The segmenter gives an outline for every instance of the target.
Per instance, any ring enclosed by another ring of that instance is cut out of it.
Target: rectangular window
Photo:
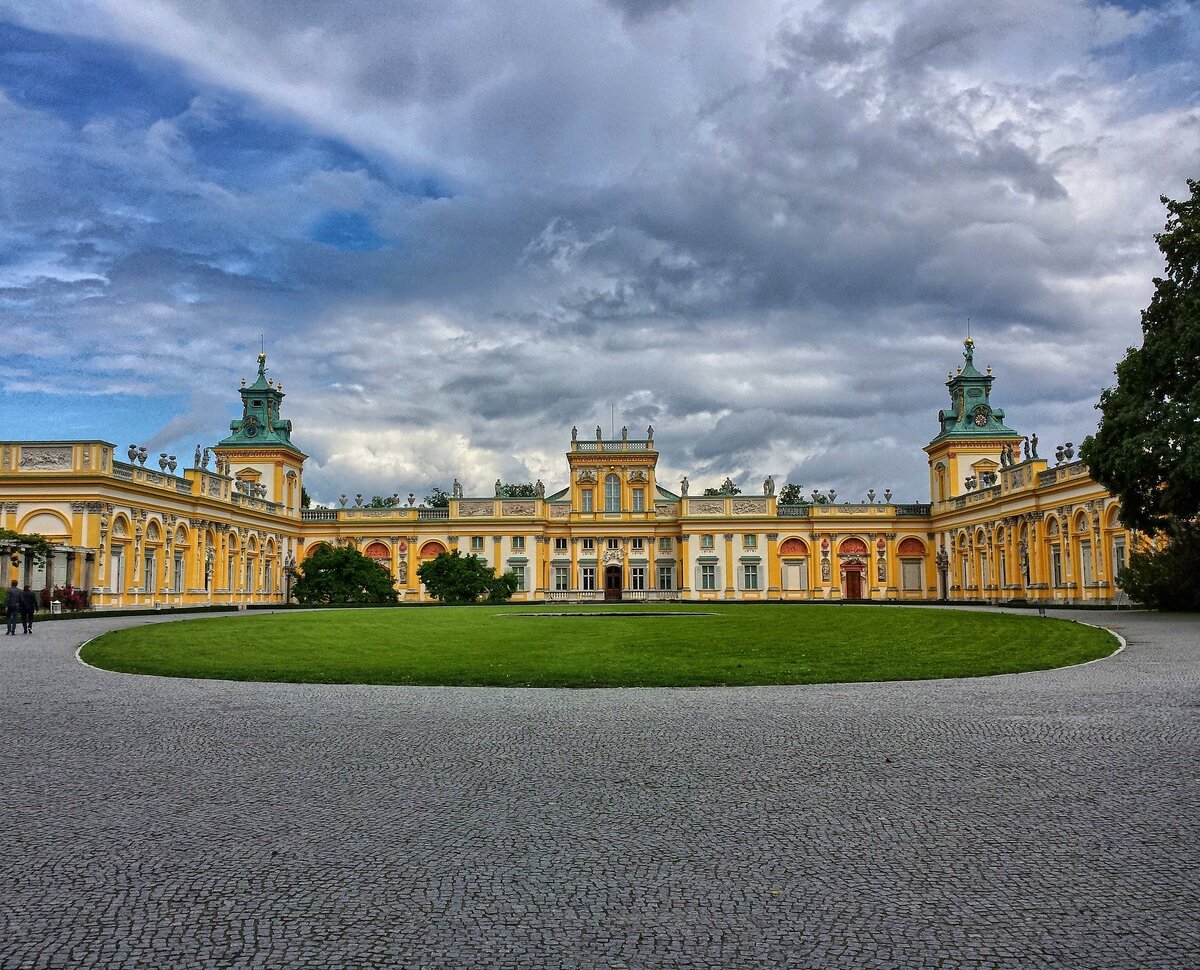
[[[1114,536],[1112,544],[1112,575],[1114,579],[1119,579],[1126,568],[1126,545],[1124,536]]]
[[[235,557],[232,554],[228,556],[226,574],[228,589],[231,593],[236,591]]]
[[[554,591],[559,592],[569,591],[569,586],[568,567],[560,566],[555,566],[553,578],[554,586]]]
[[[808,589],[808,563],[807,559],[784,561],[782,565],[782,581],[784,590],[795,591]]]
[[[671,590],[674,588],[673,577],[673,567],[668,565],[658,566],[658,588],[662,590]]]
[[[1063,584],[1063,578],[1061,548],[1056,545],[1052,547],[1052,571],[1053,585],[1060,588]]]
[[[554,546],[556,552],[566,552],[568,547],[568,541],[566,537],[556,537],[554,541],[555,545]]]
[[[581,568],[581,589],[585,591],[594,591],[596,588],[596,567],[586,566]]]
[[[658,545],[660,552],[670,552],[672,548],[672,539],[669,537],[660,537]]]
[[[581,490],[581,512],[589,513],[593,511],[593,493],[591,489]]]
[[[716,590],[716,568],[715,564],[702,564],[700,568],[701,590]]]
[[[632,551],[636,553],[644,553],[644,539],[640,538],[632,538]]]
[[[714,548],[714,536],[710,534],[701,535],[701,549],[710,549]]]
[[[470,548],[473,553],[478,552],[482,552],[484,548],[484,537],[480,536],[471,536]]]
[[[633,566],[631,569],[631,590],[646,590],[646,566]]]
[[[759,568],[757,564],[743,563],[743,589],[749,591],[756,591],[759,589],[758,578],[758,572]]]
[[[517,580],[516,591],[526,591],[526,566],[521,564],[510,565],[510,570],[515,576]]]
[[[616,538],[609,538],[606,543],[606,547],[610,550],[619,550],[620,546],[620,540]]]
[[[252,561],[247,561],[245,569],[245,589],[247,593],[255,593],[254,584],[254,567]]]
[[[513,536],[511,542],[511,547],[514,552],[525,551],[525,537],[521,536]]]
[[[584,553],[594,553],[595,549],[595,540],[591,538],[586,538],[582,540],[582,548]]]
[[[747,549],[753,549],[757,548],[757,534],[745,534],[743,537],[743,546]]]
[[[176,593],[182,593],[184,589],[185,576],[184,559],[183,555],[178,553],[174,556],[172,591]]]
[[[151,552],[144,557],[143,590],[144,593],[153,593],[155,590],[156,572],[156,556]]]
[[[632,507],[634,512],[641,512],[645,510],[645,490],[639,487],[632,490]]]
[[[125,584],[125,560],[122,551],[114,546],[111,557],[110,572],[111,583],[110,586],[112,592],[117,593],[123,593]]]
[[[269,594],[273,592],[272,585],[272,575],[271,564],[269,561],[264,563],[263,570],[263,591]]]

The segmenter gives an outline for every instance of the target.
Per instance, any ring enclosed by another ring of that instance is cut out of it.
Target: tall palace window
[[[614,474],[608,474],[605,479],[605,512],[620,512],[620,481],[618,476]]]

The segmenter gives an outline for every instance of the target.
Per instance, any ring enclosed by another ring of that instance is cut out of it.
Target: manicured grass
[[[586,687],[797,684],[962,677],[1059,667],[1109,655],[1118,645],[1105,631],[1061,620],[981,612],[883,607],[698,604],[607,608],[611,616],[534,616],[550,612],[594,613],[603,607],[527,606],[289,612],[149,625],[112,632],[88,644],[81,655],[88,663],[115,671],[219,679],[324,683]],[[686,616],[636,616],[669,610]]]

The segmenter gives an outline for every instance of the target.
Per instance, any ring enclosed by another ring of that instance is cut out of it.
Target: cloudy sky
[[[1181,196],[1200,171],[1200,11],[1190,0],[1108,3],[1079,0],[950,0],[901,4],[852,0],[43,0],[0,0],[0,323],[4,331],[3,438],[94,437],[185,455],[224,436],[263,335],[315,496],[423,491],[459,476],[470,492],[488,492],[495,478],[563,484],[570,427],[655,425],[663,483],[718,484],[727,474],[756,491],[766,473],[852,498],[889,486],[903,502],[928,498],[924,456],[968,320],[1010,425],[1047,443],[1078,439],[1095,427],[1094,403],[1125,347],[1140,340],[1139,315],[1162,263],[1152,237],[1166,219],[1158,195]]]

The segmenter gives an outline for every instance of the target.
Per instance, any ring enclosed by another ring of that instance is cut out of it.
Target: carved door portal
[[[620,601],[622,597],[622,568],[616,564],[605,567],[604,582],[605,601]]]
[[[863,572],[861,568],[847,567],[845,571],[845,578],[844,599],[849,600],[861,600],[863,588]]]

